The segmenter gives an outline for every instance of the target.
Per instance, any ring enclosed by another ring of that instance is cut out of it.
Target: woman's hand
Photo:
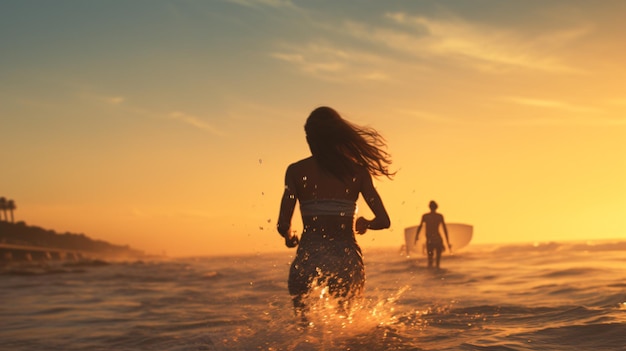
[[[299,242],[299,238],[295,235],[289,235],[285,236],[285,245],[289,248],[293,248],[298,246]]]
[[[366,233],[366,232],[369,227],[370,221],[366,219],[363,217],[358,217],[355,224],[355,229],[358,234],[362,234]]]

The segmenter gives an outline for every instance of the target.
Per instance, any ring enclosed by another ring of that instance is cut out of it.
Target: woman
[[[372,182],[372,176],[394,176],[387,168],[391,162],[389,154],[383,150],[385,141],[374,129],[356,126],[345,120],[334,110],[328,107],[319,107],[310,114],[305,125],[306,137],[312,156],[289,165],[285,177],[285,188],[281,203],[277,229],[284,238],[287,247],[298,247],[296,256],[290,268],[288,285],[297,314],[303,315],[306,309],[304,298],[315,283],[328,286],[328,293],[342,301],[349,301],[360,294],[363,288],[365,277],[361,250],[355,239],[355,231],[362,235],[369,229],[378,230],[390,227],[390,219],[379,195]],[[291,233],[291,222],[296,202],[299,202],[304,229],[300,239]],[[374,218],[370,220],[360,217],[355,221],[356,203],[360,193],[372,211]]]

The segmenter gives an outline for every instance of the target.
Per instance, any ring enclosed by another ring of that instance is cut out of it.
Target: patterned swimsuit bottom
[[[320,224],[312,228],[306,228],[302,234],[296,256],[291,266],[288,283],[290,295],[301,296],[307,294],[314,284],[324,285],[328,287],[329,293],[337,297],[352,297],[360,294],[364,286],[365,276],[362,254],[361,250],[356,241],[353,227],[329,229]],[[328,216],[336,216],[353,218],[356,211],[356,205],[354,201],[332,199],[301,201],[300,208],[303,217]]]

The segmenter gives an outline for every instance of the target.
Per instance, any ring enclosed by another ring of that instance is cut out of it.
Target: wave
[[[560,345],[562,350],[570,349],[585,350],[622,350],[626,344],[626,324],[620,323],[601,323],[597,324],[571,325],[567,326],[543,328],[529,333],[523,333],[511,336],[511,338],[525,341],[537,349],[542,349],[542,346],[554,348],[554,345]]]
[[[605,270],[598,268],[586,268],[573,268],[559,269],[557,270],[551,269],[542,273],[537,277],[542,278],[554,279],[564,277],[580,277],[593,276],[600,272]]]
[[[477,252],[488,252],[496,254],[538,253],[557,252],[591,252],[626,251],[626,241],[616,239],[614,240],[606,239],[604,240],[595,240],[564,242],[549,241],[545,242],[534,242],[511,244],[488,244],[476,245],[468,247],[468,251]]]

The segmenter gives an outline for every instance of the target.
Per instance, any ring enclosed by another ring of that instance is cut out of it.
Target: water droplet
[[[290,199],[295,199],[295,195],[292,194],[290,195],[289,196]]]
[[[303,176],[302,179],[303,181],[307,181],[307,177],[305,176]]]

